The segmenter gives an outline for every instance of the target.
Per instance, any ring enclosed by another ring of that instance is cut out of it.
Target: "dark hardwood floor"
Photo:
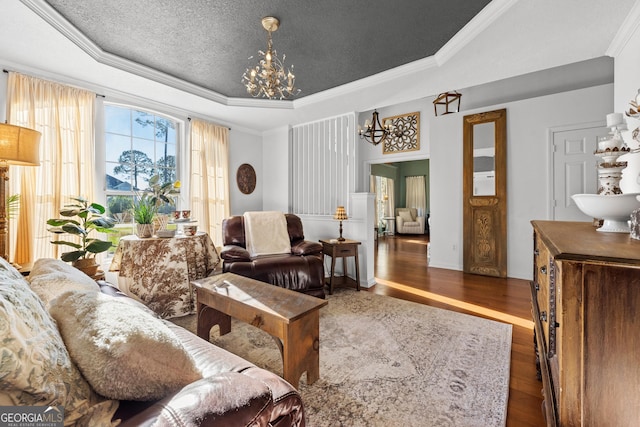
[[[531,317],[530,290],[528,281],[517,279],[503,279],[467,274],[457,271],[427,267],[427,250],[428,236],[397,235],[379,238],[376,251],[375,271],[376,283],[369,291],[379,294],[391,296],[449,310],[465,313],[511,324],[513,325],[509,399],[508,403],[507,426],[512,427],[541,426],[545,425],[541,409],[542,399],[541,395],[542,383],[536,379],[535,358],[533,343],[533,323]]]

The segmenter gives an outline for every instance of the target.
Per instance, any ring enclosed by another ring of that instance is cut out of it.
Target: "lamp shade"
[[[31,129],[13,125],[0,123],[0,161],[4,161],[8,164],[30,166],[40,165],[39,152],[39,148],[41,133]]]
[[[338,220],[346,220],[348,219],[344,206],[338,206],[334,214],[334,215],[333,219]]]

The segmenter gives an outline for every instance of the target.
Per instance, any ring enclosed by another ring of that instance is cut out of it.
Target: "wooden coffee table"
[[[283,360],[283,376],[293,387],[298,388],[300,376],[307,371],[307,384],[311,384],[319,378],[319,309],[327,304],[325,300],[231,273],[224,273],[191,282],[196,287],[197,299],[197,336],[208,340],[211,327],[219,325],[221,336],[230,332],[232,317],[257,327],[276,338]]]

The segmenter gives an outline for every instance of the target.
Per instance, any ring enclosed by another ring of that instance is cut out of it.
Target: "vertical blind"
[[[355,191],[356,179],[356,147],[355,112],[345,115],[293,127],[291,139],[291,192],[291,211],[296,214],[321,215],[332,215],[338,205],[344,206],[349,214],[349,194]]]

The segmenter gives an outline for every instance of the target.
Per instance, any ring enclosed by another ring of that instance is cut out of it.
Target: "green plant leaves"
[[[76,261],[81,258],[87,258],[89,254],[94,254],[106,251],[113,246],[111,242],[93,238],[88,238],[89,233],[93,230],[103,233],[110,233],[114,232],[113,228],[116,222],[113,218],[104,216],[106,209],[98,203],[90,203],[82,197],[77,198],[72,198],[79,204],[67,204],[59,211],[61,216],[66,218],[54,218],[47,220],[47,224],[53,227],[48,230],[55,234],[67,234],[78,237],[79,242],[58,240],[60,241],[51,241],[51,244],[68,246],[79,250],[62,253],[61,259],[66,262]]]
[[[86,251],[74,251],[72,252],[67,252],[62,254],[61,256],[61,260],[67,262],[72,262],[77,260],[83,257],[86,253]]]
[[[112,247],[112,243],[108,241],[103,241],[95,239],[92,239],[91,243],[90,243],[86,246],[86,250],[87,252],[96,253],[100,253],[105,251],[111,248]]]

